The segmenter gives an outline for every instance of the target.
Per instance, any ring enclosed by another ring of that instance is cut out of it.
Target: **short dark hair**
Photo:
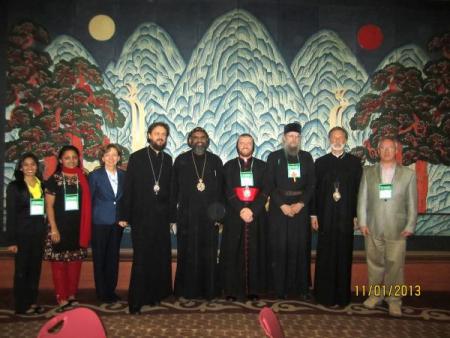
[[[244,134],[240,134],[237,139],[236,144],[236,149],[238,152],[238,145],[240,138],[245,137],[250,137],[252,140],[252,154],[254,153],[255,147],[255,143],[254,139],[252,135],[248,133],[242,133]]]
[[[385,135],[387,136],[382,136],[380,137],[378,142],[377,147],[378,148],[380,147],[381,143],[387,140],[389,140],[391,141],[397,146],[398,139],[394,136],[390,135]]]
[[[101,148],[99,152],[99,160],[101,165],[102,165],[103,167],[104,163],[102,159],[105,154],[111,149],[115,149],[117,152],[120,158],[119,162],[116,164],[120,165],[121,164],[122,156],[122,152],[119,146],[113,143],[110,143],[105,146],[101,147]]]
[[[168,124],[163,122],[157,121],[159,122],[154,122],[148,126],[147,134],[151,133],[156,127],[162,127],[166,130],[167,136],[168,138],[170,133],[170,128]]]
[[[190,148],[191,147],[192,149],[192,138],[194,133],[200,132],[204,134],[206,136],[207,140],[207,148],[209,147],[210,143],[210,139],[208,134],[204,128],[200,127],[196,127],[188,133],[187,141]]]
[[[333,132],[338,131],[340,131],[344,133],[346,140],[348,140],[348,134],[347,130],[342,127],[338,126],[333,127],[331,130],[330,130],[328,134],[328,138],[330,138]]]

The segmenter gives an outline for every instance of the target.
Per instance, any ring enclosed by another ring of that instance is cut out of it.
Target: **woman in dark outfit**
[[[20,314],[25,314],[41,313],[43,309],[36,305],[40,279],[42,258],[46,229],[44,211],[43,193],[38,165],[38,158],[33,153],[25,153],[18,162],[14,174],[15,180],[8,184],[6,195],[7,224],[7,240],[8,250],[15,254],[14,296],[15,300],[15,313]]]
[[[58,166],[55,172],[46,183],[45,194],[46,208],[50,229],[45,248],[44,259],[51,261],[52,272],[57,302],[64,309],[68,309],[75,299],[78,286],[82,260],[86,259],[91,232],[91,200],[88,181],[80,167],[80,157],[78,149],[68,144],[60,150],[58,157]]]
[[[117,167],[121,157],[121,152],[119,147],[114,144],[109,144],[102,149],[101,156],[102,167],[89,174],[89,181],[92,203],[92,250],[94,270],[94,275],[97,297],[102,301],[109,303],[119,300],[119,296],[115,292],[118,279],[118,274],[120,250],[120,245],[123,232],[123,228],[118,221],[120,219],[118,207],[123,195],[124,186],[125,172]]]

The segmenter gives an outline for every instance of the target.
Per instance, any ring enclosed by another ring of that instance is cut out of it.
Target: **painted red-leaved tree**
[[[25,151],[32,151],[45,160],[45,171],[44,176],[48,176],[56,166],[55,154],[62,145],[70,143],[78,147],[86,160],[91,161],[96,160],[101,146],[109,143],[109,140],[102,130],[103,125],[110,127],[120,127],[124,125],[125,118],[118,108],[118,102],[112,92],[103,88],[103,81],[100,70],[85,59],[80,57],[67,61],[62,61],[55,65],[53,72],[50,71],[51,59],[43,49],[49,42],[48,34],[42,27],[27,22],[14,27],[9,37],[7,78],[8,84],[8,105],[14,105],[8,120],[7,130],[11,132],[17,131],[17,137],[13,140],[6,142],[6,161],[13,161]],[[123,147],[122,149],[127,157],[128,151]]]
[[[364,153],[364,157],[372,163],[379,160],[376,149],[381,136],[392,136],[397,138],[399,142],[397,160],[405,165],[415,164],[418,187],[418,211],[422,213],[426,212],[426,204],[428,189],[428,163],[450,165],[450,48],[450,37],[448,33],[430,40],[429,51],[440,51],[443,57],[430,61],[424,66],[423,71],[413,67],[406,67],[397,63],[390,64],[373,74],[371,78],[371,86],[372,92],[363,96],[356,106],[356,115],[350,120],[350,125],[353,130],[363,130],[370,124],[371,134],[361,147],[355,148],[354,152]]]

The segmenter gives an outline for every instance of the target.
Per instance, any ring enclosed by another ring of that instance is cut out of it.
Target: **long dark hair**
[[[63,171],[62,170],[62,165],[60,162],[65,152],[69,151],[73,151],[77,154],[78,160],[78,165],[76,166],[80,167],[80,154],[79,149],[72,145],[64,145],[60,150],[57,157],[58,161],[58,163],[56,169],[54,173]]]
[[[29,190],[28,189],[24,179],[24,174],[22,170],[23,164],[26,159],[30,158],[36,163],[37,167],[36,177],[42,182],[42,176],[40,170],[39,161],[37,157],[34,153],[28,152],[24,154],[23,154],[17,162],[16,165],[14,172],[14,176],[19,192],[24,193]]]

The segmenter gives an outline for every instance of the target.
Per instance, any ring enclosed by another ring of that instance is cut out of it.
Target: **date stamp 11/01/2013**
[[[355,296],[371,297],[369,296],[378,297],[400,297],[413,296],[420,297],[422,292],[420,285],[408,285],[403,284],[399,285],[355,285]]]

